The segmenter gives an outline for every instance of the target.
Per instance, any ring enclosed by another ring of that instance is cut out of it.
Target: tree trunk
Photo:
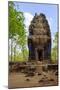
[[[14,61],[16,61],[16,46],[15,44],[14,51]]]
[[[11,38],[11,63],[12,61],[12,55],[13,53],[12,48],[13,44],[13,40]]]
[[[22,45],[22,49],[23,59],[25,58],[24,51],[24,47]]]

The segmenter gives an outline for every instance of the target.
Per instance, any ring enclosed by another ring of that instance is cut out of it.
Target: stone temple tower
[[[50,62],[51,56],[51,34],[49,25],[45,15],[42,13],[40,15],[36,15],[38,14],[36,13],[32,21],[31,22],[30,26],[29,27],[29,34],[28,41],[29,55],[29,60],[40,60],[38,61],[47,62],[45,61]]]

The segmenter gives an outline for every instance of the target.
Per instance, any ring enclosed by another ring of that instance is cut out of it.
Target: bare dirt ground
[[[51,70],[46,72],[44,71],[40,72],[42,73],[34,72],[36,73],[32,76],[28,76],[24,73],[18,72],[11,72],[9,75],[8,82],[9,80],[9,88],[20,88],[24,87],[22,88],[27,87],[31,87],[44,86],[53,86],[58,85],[58,77],[55,72],[56,71]]]

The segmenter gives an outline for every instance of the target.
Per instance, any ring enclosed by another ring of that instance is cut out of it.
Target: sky
[[[24,2],[26,3],[20,2],[13,2],[15,3],[15,7],[17,11],[20,11],[24,13],[25,21],[24,22],[26,27],[27,33],[28,31],[28,30],[30,23],[33,18],[35,14],[35,13],[40,14],[41,13],[45,14],[46,17],[50,26],[51,35],[52,41],[52,48],[53,46],[53,41],[55,33],[58,31],[58,5],[56,4],[44,4],[38,3],[40,4],[36,3],[28,3]]]

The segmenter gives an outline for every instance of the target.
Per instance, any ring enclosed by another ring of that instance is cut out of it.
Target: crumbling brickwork
[[[29,60],[36,60],[43,61],[47,60],[49,63],[51,56],[51,34],[49,25],[45,15],[42,13],[39,15],[35,14],[35,15],[32,21],[31,22],[30,26],[29,27],[29,34],[28,41],[29,55]]]

